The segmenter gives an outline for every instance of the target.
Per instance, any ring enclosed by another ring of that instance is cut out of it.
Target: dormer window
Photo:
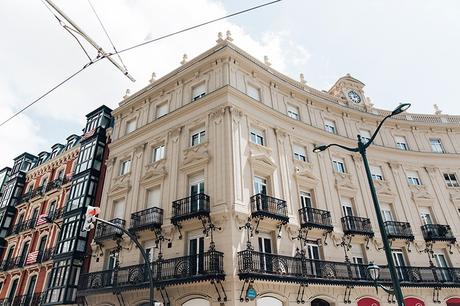
[[[203,82],[197,85],[192,88],[192,101],[195,101],[201,98],[206,95],[206,86],[205,82]]]

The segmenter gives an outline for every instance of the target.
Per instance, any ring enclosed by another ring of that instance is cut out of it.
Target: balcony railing
[[[38,255],[37,256],[37,260],[36,262],[42,263],[52,259],[52,258],[54,254],[55,249],[53,248],[48,248],[43,251],[39,251]]]
[[[374,235],[369,218],[358,217],[354,216],[346,216],[341,218],[342,226],[345,234],[354,234],[373,237]]]
[[[37,222],[37,218],[34,218],[27,220],[16,224],[12,227],[7,236],[14,235],[18,234],[27,230],[35,228],[36,222]]]
[[[56,209],[50,212],[49,213],[47,217],[51,222],[59,219],[62,218],[63,211],[63,207]]]
[[[410,224],[408,222],[386,221],[384,224],[385,228],[388,238],[393,239],[401,239],[414,240],[414,236],[412,232]]]
[[[317,228],[329,230],[332,230],[333,226],[332,227],[331,215],[329,211],[309,207],[305,207],[298,210],[299,214],[300,223],[302,228]]]
[[[434,224],[426,224],[421,227],[423,234],[425,240],[430,241],[456,241],[456,239],[453,234],[450,226],[448,225]]]
[[[2,271],[6,271],[17,268],[21,268],[25,266],[27,258],[27,254],[26,256],[19,256],[9,259],[4,260],[1,265],[1,269]]]
[[[301,255],[293,257],[258,252],[251,250],[246,250],[238,253],[238,272],[240,279],[256,279],[272,281],[279,281],[295,283],[305,283],[372,286],[373,282],[368,273],[366,264],[354,264],[350,262],[336,262],[310,259]],[[435,286],[452,287],[460,287],[460,268],[415,267],[409,267],[396,267],[400,281],[402,286],[411,287]],[[391,282],[391,277],[387,267],[381,267],[380,276],[381,283],[389,285]]]
[[[33,193],[33,191],[28,191],[30,192],[25,193],[22,195],[20,197],[17,203],[22,203],[27,201],[32,197]]]
[[[33,190],[31,195],[31,199],[39,196],[43,196],[44,195],[46,190],[46,186],[41,186]]]
[[[139,231],[146,229],[161,228],[163,221],[163,209],[157,207],[153,207],[137,212],[131,214],[131,222],[130,231],[134,232]]]
[[[47,184],[45,192],[49,192],[49,191],[57,189],[61,187],[63,183],[64,179],[65,178],[58,178],[52,181]]]
[[[263,194],[259,193],[251,197],[251,201],[252,217],[266,217],[281,221],[286,224],[289,220],[289,218],[287,215],[287,208],[286,201],[279,199]]]
[[[6,298],[2,300],[0,300],[0,306],[40,306],[43,301],[43,297],[42,293],[36,293],[32,295],[27,295],[15,296],[14,298],[10,299]]]
[[[156,261],[152,264],[154,281],[154,285],[157,287],[209,280],[223,280],[225,276],[223,269],[223,253],[213,250],[201,254],[161,260]],[[79,295],[86,295],[112,291],[133,289],[147,287],[149,283],[147,271],[146,272],[144,263],[132,266],[122,267],[117,270],[109,270],[84,274],[80,275],[79,290]]]
[[[173,213],[171,220],[171,223],[176,224],[180,222],[185,220],[190,219],[201,216],[209,216],[210,210],[210,200],[209,196],[203,193],[199,193],[179,200],[177,200],[172,203]]]
[[[115,239],[121,238],[123,234],[123,232],[119,229],[109,225],[108,224],[98,223],[97,226],[96,233],[94,239],[97,243],[104,240]],[[109,221],[119,226],[124,228],[125,226],[125,220],[118,218],[116,218]]]

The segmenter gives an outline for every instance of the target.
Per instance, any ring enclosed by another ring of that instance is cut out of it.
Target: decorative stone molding
[[[225,107],[222,107],[210,113],[209,116],[210,120],[214,120],[212,121],[216,124],[218,124],[222,123],[224,114],[225,114]]]
[[[312,163],[308,162],[298,161],[300,160],[294,160],[294,175],[297,179],[302,181],[305,185],[305,183],[310,186],[314,186],[318,184],[319,181],[313,171],[313,167]]]
[[[109,191],[110,196],[111,195],[120,194],[124,193],[124,194],[128,193],[131,188],[130,178],[131,174],[131,172],[129,172],[121,176],[119,176],[113,179],[113,183]]]
[[[170,139],[174,142],[177,142],[179,138],[181,132],[183,128],[183,126],[182,126],[175,128],[171,130],[170,130],[168,134]]]
[[[143,184],[147,183],[155,179],[162,178],[166,176],[167,172],[165,164],[166,164],[166,159],[162,159],[160,160],[146,165],[145,168],[145,173],[141,178],[140,182]]]
[[[435,174],[438,169],[439,168],[437,168],[433,166],[425,166],[426,171],[430,174]]]
[[[460,190],[456,190],[451,192],[450,193],[450,198],[452,202],[456,204],[460,204]]]
[[[181,166],[180,169],[185,171],[190,168],[193,167],[202,165],[203,166],[209,162],[210,158],[208,150],[208,146],[209,144],[210,143],[206,142],[201,144],[190,147],[184,150],[183,153],[184,158]]]
[[[401,168],[402,164],[399,162],[392,161],[388,162],[388,164],[392,170],[397,170]]]
[[[282,143],[286,137],[287,136],[287,132],[283,129],[279,128],[274,128],[275,134],[277,135],[278,139],[278,141]]]
[[[427,191],[426,185],[409,185],[412,195],[412,199],[417,203],[424,202],[424,203],[428,202],[432,202],[433,198],[431,194]]]
[[[351,174],[347,173],[342,173],[334,171],[335,180],[335,184],[338,191],[340,191],[345,192],[350,194],[350,193],[354,194],[356,192],[356,188],[354,182],[353,182]]]
[[[392,199],[396,196],[391,190],[389,182],[385,180],[373,180],[374,185],[378,194],[379,198],[383,198]]]

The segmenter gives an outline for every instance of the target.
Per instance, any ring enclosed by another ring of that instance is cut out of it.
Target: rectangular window
[[[361,139],[364,144],[370,141],[371,135],[369,131],[367,130],[361,130],[359,131],[361,138]]]
[[[206,86],[205,82],[203,82],[197,85],[192,88],[192,101],[195,101],[201,98],[206,95]]]
[[[373,180],[383,180],[383,176],[381,167],[379,166],[370,166],[371,173]]]
[[[136,129],[136,120],[134,119],[132,120],[130,120],[126,122],[126,125],[125,134],[128,134],[132,132]]]
[[[407,144],[406,139],[404,136],[395,136],[395,140],[396,148],[400,149],[401,150],[407,150],[409,149]]]
[[[444,150],[442,144],[441,139],[437,138],[435,139],[430,139],[431,146],[432,152],[439,153],[444,153]]]
[[[152,154],[152,162],[155,162],[160,160],[164,158],[165,154],[165,146],[163,145],[161,145],[154,148]]]
[[[260,94],[260,89],[254,86],[248,84],[247,89],[247,95],[254,99],[258,101],[261,101]]]
[[[382,217],[384,222],[390,221],[394,221],[393,217],[392,208],[391,204],[387,203],[381,203],[380,208],[381,206],[381,211]],[[388,226],[387,228],[387,232],[389,230]],[[390,233],[392,233],[391,231],[390,229]]]
[[[333,121],[325,119],[324,122],[324,127],[325,131],[329,132],[330,133],[337,134],[337,132],[335,124]]]
[[[421,181],[418,175],[417,171],[407,171],[407,179],[409,184],[412,185],[421,185]]]
[[[168,107],[168,103],[166,102],[159,104],[156,107],[156,118],[159,118],[167,114],[169,110]]]
[[[160,202],[161,194],[160,190],[160,186],[157,186],[148,190],[147,191],[147,200],[146,207],[148,208],[157,207],[161,207]]]
[[[337,172],[341,173],[345,173],[345,167],[343,159],[333,159],[332,164],[333,162],[333,169]]]
[[[422,222],[423,225],[429,224],[433,224],[434,222],[431,211],[431,208],[429,207],[420,207],[420,215]]]
[[[129,172],[130,170],[131,160],[125,160],[121,162],[119,171],[119,175],[123,175]]]
[[[287,105],[287,113],[289,117],[296,120],[300,120],[299,112],[298,107],[290,105]]]
[[[298,160],[305,162],[307,161],[306,155],[306,151],[304,147],[296,145],[293,146],[294,152],[294,157],[297,161]]]
[[[460,187],[455,173],[444,173],[444,178],[446,183],[448,187]]]
[[[203,130],[202,130],[192,133],[191,138],[191,146],[194,146],[203,143],[205,139],[205,131]]]
[[[112,220],[113,219],[119,218],[120,219],[124,219],[124,213],[126,204],[125,199],[121,199],[113,202]]]
[[[252,128],[250,134],[250,138],[251,142],[252,142],[259,145],[265,145],[264,138],[264,132],[261,130],[254,128]]]
[[[300,192],[301,208],[311,208],[312,206],[312,201],[311,194],[308,192],[304,192],[302,191]]]

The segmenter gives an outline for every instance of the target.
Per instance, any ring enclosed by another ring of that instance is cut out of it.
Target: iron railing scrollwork
[[[163,223],[163,209],[157,207],[154,207],[139,211],[131,214],[131,221],[130,230],[135,231],[144,229],[154,227],[160,228]]]
[[[347,234],[349,233],[354,234],[359,234],[363,235],[372,236],[374,235],[371,225],[370,219],[368,218],[359,217],[353,216],[346,216],[341,218],[341,221],[343,229],[346,235]]]
[[[102,223],[98,223],[97,226],[95,235],[94,239],[95,241],[99,241],[116,238],[120,238],[123,234],[123,231],[107,224]],[[124,228],[126,223],[124,219],[116,218],[109,221],[110,222]]]
[[[202,215],[209,215],[210,209],[210,200],[209,196],[203,193],[199,193],[188,197],[174,201],[172,202],[173,214],[171,220],[174,225],[181,221],[187,219],[195,217]]]
[[[421,227],[423,233],[424,239],[429,241],[438,240],[451,241],[455,241],[456,239],[452,232],[451,227],[448,225],[434,224],[426,224]]]
[[[301,226],[304,227],[312,227],[325,228],[327,229],[332,228],[332,224],[331,215],[329,211],[314,208],[310,207],[304,207],[298,210]]]
[[[287,208],[286,201],[284,200],[273,197],[260,193],[251,196],[251,208],[253,216],[265,216],[270,217],[274,219],[278,219],[284,222],[288,222],[289,219],[287,213]]]
[[[414,236],[412,232],[410,224],[407,222],[389,221],[385,221],[384,224],[386,232],[389,238],[398,238],[412,240],[414,239]]]

